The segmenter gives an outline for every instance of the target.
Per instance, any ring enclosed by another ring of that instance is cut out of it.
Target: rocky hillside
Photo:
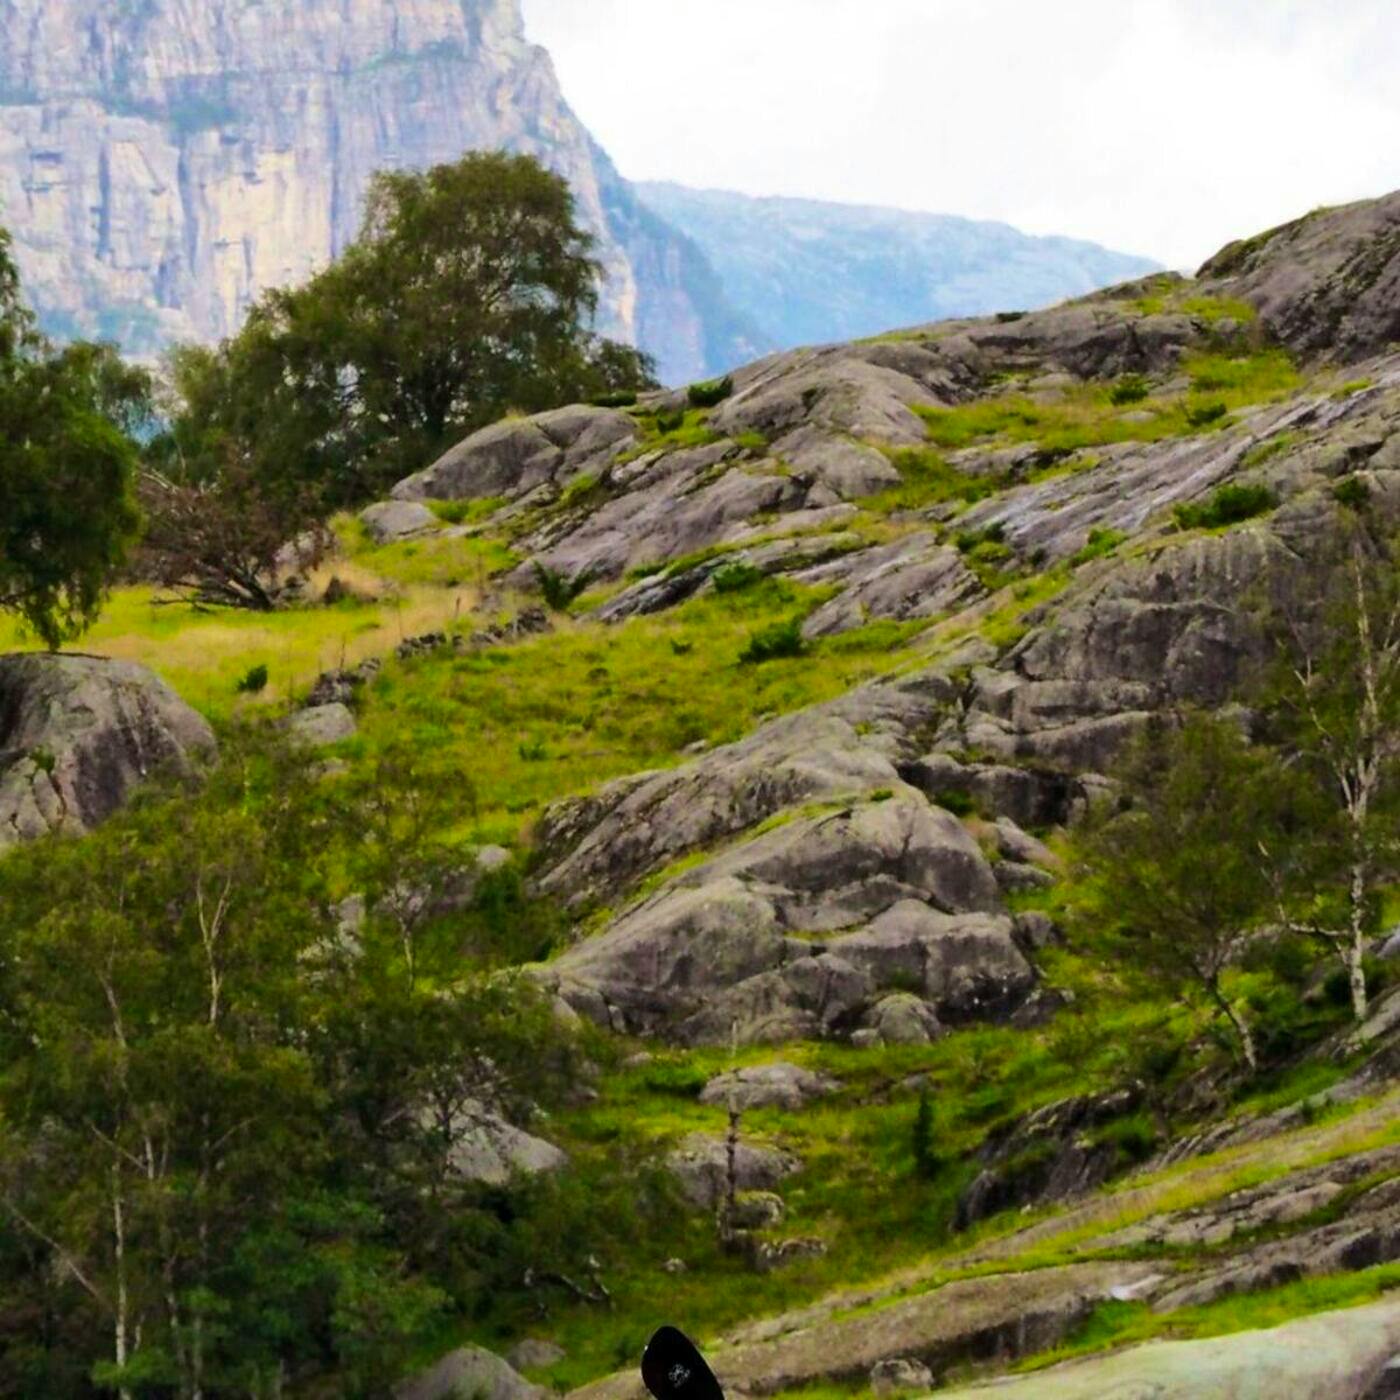
[[[658,1164],[679,1204],[653,1234],[623,1239],[555,1292],[486,1302],[459,1337],[509,1354],[533,1382],[604,1400],[636,1397],[635,1355],[661,1314],[703,1336],[731,1393],[826,1397],[975,1389],[992,1375],[1031,1368],[1010,1395],[1391,1396],[1400,1325],[1388,1292],[1400,1281],[1397,940],[1376,941],[1374,1007],[1360,1026],[1307,965],[1285,986],[1236,970],[1270,1027],[1262,1075],[1242,1075],[1212,1032],[1211,1016],[1066,935],[1077,894],[1065,835],[1111,783],[1126,740],[1180,706],[1230,707],[1271,649],[1270,607],[1314,617],[1355,514],[1389,537],[1400,523],[1400,195],[1307,218],[1226,249],[1192,279],[1157,274],[1050,310],[947,321],[854,344],[777,354],[716,381],[614,407],[580,406],[502,423],[470,438],[339,529],[343,556],[301,585],[306,604],[271,621],[156,614],[147,592],[124,591],[87,645],[150,666],[215,721],[268,707],[327,752],[329,782],[407,744],[458,805],[477,865],[529,874],[517,955],[562,1022],[591,1026],[604,1047],[588,1090],[563,1110],[495,1127],[512,1164],[601,1194],[637,1159]],[[449,1357],[402,1393],[428,1400],[487,1373],[495,1395],[536,1395],[510,1368],[468,1350]],[[735,1110],[733,1232],[717,1239]],[[264,663],[273,680],[258,699],[235,696],[244,667]],[[36,729],[6,759],[33,777]]]
[[[749,358],[767,346],[728,303],[702,253],[639,201],[568,107],[546,54],[525,40],[518,0],[307,0],[274,6],[239,0],[113,5],[101,0],[4,0],[0,5],[0,219],[14,231],[25,280],[51,331],[114,338],[131,352],[148,354],[174,339],[212,339],[232,332],[260,290],[301,280],[341,250],[357,230],[363,188],[375,169],[457,159],[466,149],[501,147],[536,155],[571,181],[586,221],[600,236],[607,281],[602,330],[654,352],[665,380],[678,381]]]
[[[719,274],[732,299],[783,348],[873,335],[917,321],[1039,307],[1159,270],[1154,262],[1063,237],[1032,237],[1006,225],[947,216],[786,198],[755,198],[723,191],[691,189],[668,183],[639,183],[639,196],[669,223],[695,240]]]

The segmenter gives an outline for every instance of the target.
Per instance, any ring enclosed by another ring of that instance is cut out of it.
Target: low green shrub
[[[807,644],[802,634],[802,623],[800,618],[791,618],[768,625],[752,633],[739,658],[741,664],[757,664],[772,660],[799,657],[807,651]]]
[[[601,484],[600,479],[596,474],[584,472],[570,480],[560,494],[558,505],[564,508],[576,507],[585,503],[598,492]]]
[[[688,388],[687,395],[690,405],[695,408],[712,408],[730,397],[735,392],[732,377],[726,376],[722,378],[694,383]]]
[[[258,694],[265,690],[269,681],[269,669],[264,663],[252,667],[241,676],[236,683],[235,690],[240,694]]]
[[[1371,497],[1370,488],[1364,480],[1354,475],[1339,480],[1333,487],[1333,498],[1341,505],[1355,511],[1362,511],[1369,505]]]
[[[697,1098],[708,1082],[710,1076],[703,1070],[687,1064],[662,1064],[648,1066],[643,1081],[644,1087],[651,1092],[690,1099]]]
[[[925,1180],[930,1180],[937,1176],[942,1164],[935,1145],[935,1115],[930,1090],[926,1087],[921,1090],[916,1113],[911,1132],[911,1145],[916,1175]]]
[[[735,562],[721,567],[712,575],[712,582],[715,592],[722,595],[741,592],[762,581],[765,576],[762,570],[747,562]]]
[[[1095,528],[1090,530],[1086,543],[1070,560],[1071,567],[1077,567],[1092,560],[1112,554],[1127,538],[1122,532],[1109,528]]]
[[[540,591],[548,607],[555,612],[564,612],[584,592],[589,580],[586,571],[572,578],[537,561],[534,565],[534,571]]]
[[[1186,421],[1192,428],[1201,428],[1210,426],[1223,420],[1229,412],[1227,405],[1219,400],[1200,403],[1189,403],[1185,410]]]
[[[1241,464],[1247,468],[1260,465],[1290,450],[1299,440],[1299,435],[1294,432],[1283,432],[1253,447],[1244,457]]]
[[[1174,519],[1181,529],[1204,528],[1218,528],[1240,523],[1268,512],[1275,508],[1277,501],[1272,491],[1265,486],[1254,484],[1229,483],[1217,488],[1206,502],[1181,504],[1174,509]]]
[[[1122,376],[1110,389],[1110,401],[1116,406],[1126,406],[1141,402],[1150,396],[1150,386],[1145,376],[1135,373],[1130,373]]]
[[[57,758],[53,751],[43,747],[37,747],[29,751],[28,757],[38,770],[52,777],[57,765]]]
[[[954,544],[961,554],[968,555],[986,545],[1000,545],[1004,539],[1004,527],[998,523],[979,530],[967,530],[959,532],[955,537]]]
[[[588,402],[593,406],[607,408],[620,408],[631,407],[637,403],[638,396],[635,391],[618,390],[600,394],[593,397]]]
[[[1343,400],[1365,391],[1374,386],[1374,380],[1368,377],[1349,381],[1341,385],[1331,396],[1335,400]]]
[[[1155,1150],[1160,1140],[1160,1135],[1155,1124],[1147,1114],[1139,1113],[1113,1121],[1097,1132],[1096,1137],[1097,1142],[1115,1148],[1120,1164],[1136,1164],[1147,1160]]]
[[[956,789],[940,793],[936,800],[938,805],[947,811],[959,817],[965,817],[978,814],[979,806],[975,798],[966,790]]]

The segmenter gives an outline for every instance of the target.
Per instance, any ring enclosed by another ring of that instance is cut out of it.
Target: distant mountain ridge
[[[1070,238],[1030,236],[1008,225],[946,215],[788,198],[758,198],[724,191],[692,189],[672,183],[640,183],[635,186],[644,202],[697,243],[716,269],[730,298],[784,348],[852,339],[926,321],[1015,309],[1032,309],[1160,270],[1159,263]]]

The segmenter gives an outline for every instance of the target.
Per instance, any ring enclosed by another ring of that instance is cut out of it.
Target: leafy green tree
[[[366,498],[402,475],[423,467],[465,434],[513,411],[532,412],[653,381],[646,356],[591,333],[600,270],[590,236],[579,227],[568,185],[530,157],[478,152],[423,172],[383,172],[372,181],[361,233],[336,262],[300,288],[271,291],[262,298],[242,333],[215,352],[183,351],[172,364],[180,404],[165,451],[197,476],[216,474],[231,440],[270,484],[294,475],[317,482],[333,505]]]
[[[1308,818],[1295,829],[1288,876],[1275,879],[1280,920],[1293,930],[1320,940],[1336,954],[1346,972],[1354,1016],[1362,1022],[1370,1007],[1364,959],[1381,924],[1381,887],[1393,880],[1400,848],[1396,834],[1397,800],[1400,796],[1400,571],[1393,540],[1379,523],[1367,519],[1364,501],[1344,518],[1344,535],[1327,571],[1324,593],[1306,609],[1282,610],[1278,618],[1279,665],[1264,695],[1277,740],[1290,757],[1290,767],[1308,784]]]
[[[150,397],[144,374],[123,365],[111,348],[81,344],[56,352],[35,330],[33,319],[23,301],[7,234],[0,229],[0,608],[16,613],[52,649],[94,621],[112,579],[125,560],[139,522],[132,494],[137,452],[129,431],[144,414]]]
[[[1225,977],[1273,912],[1274,888],[1266,848],[1278,845],[1279,775],[1269,755],[1252,748],[1230,720],[1205,714],[1195,714],[1147,734],[1126,756],[1118,772],[1125,804],[1097,812],[1077,835],[1077,861],[1089,893],[1082,912],[1088,928],[1133,970],[1143,972],[1185,998],[1201,998],[1228,1027],[1238,1057],[1252,1073],[1259,1066],[1255,1038],[1246,1009],[1231,994]]]
[[[0,1345],[0,1385],[54,1396],[82,1393],[71,1368],[75,1354],[95,1383],[122,1396],[278,1393],[331,1372],[343,1395],[381,1394],[449,1301],[455,1230],[478,1203],[454,1163],[474,1114],[490,1110],[518,1116],[568,1086],[578,1057],[541,996],[506,979],[477,977],[456,952],[450,924],[415,930],[415,978],[408,977],[399,924],[373,914],[354,934],[338,925],[335,886],[368,819],[357,794],[317,778],[308,756],[235,738],[205,786],[149,796],[83,840],[55,838],[15,853],[0,868],[0,1221],[1,1293],[0,1341],[15,1315],[44,1318],[48,1347],[29,1340],[17,1358]],[[408,872],[433,867],[398,833]],[[371,911],[385,903],[384,891],[366,886]],[[417,781],[396,769],[382,781]]]

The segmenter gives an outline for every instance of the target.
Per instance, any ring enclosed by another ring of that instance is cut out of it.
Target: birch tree
[[[1329,570],[1321,604],[1305,615],[1296,609],[1280,618],[1281,661],[1267,697],[1280,740],[1297,772],[1312,788],[1306,825],[1293,837],[1304,846],[1303,857],[1280,861],[1295,873],[1275,878],[1279,920],[1292,930],[1323,942],[1338,958],[1346,973],[1354,1017],[1364,1021],[1370,1005],[1364,960],[1379,924],[1380,886],[1392,880],[1396,864],[1395,801],[1400,773],[1400,575],[1391,541],[1378,535],[1364,517],[1353,516]]]
[[[1122,809],[1100,812],[1078,834],[1077,864],[1089,890],[1086,915],[1096,933],[1129,964],[1186,999],[1201,1001],[1226,1028],[1236,1058],[1252,1073],[1259,1067],[1256,1039],[1247,1008],[1231,991],[1228,975],[1270,916],[1272,887],[1258,841],[1273,825],[1268,758],[1248,745],[1235,724],[1211,715],[1194,714],[1148,735],[1129,752],[1117,773],[1124,796]]]

